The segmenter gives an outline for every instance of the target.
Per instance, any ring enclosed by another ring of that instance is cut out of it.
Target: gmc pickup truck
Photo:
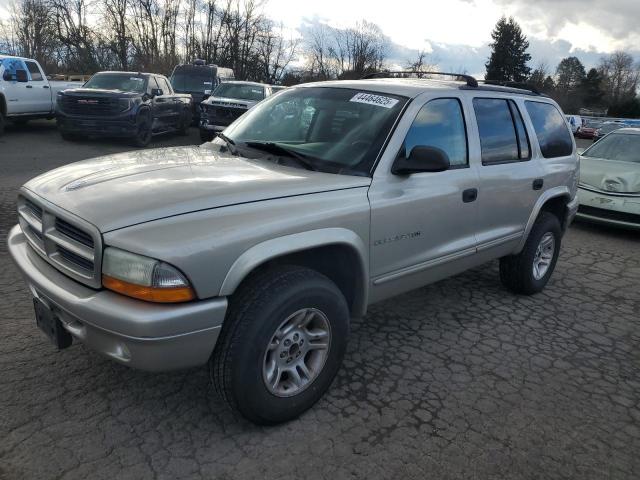
[[[2,135],[6,122],[23,123],[29,120],[39,118],[53,118],[55,114],[55,97],[58,92],[68,88],[78,87],[78,82],[62,82],[48,81],[42,68],[36,60],[26,58],[0,55],[0,135]]]
[[[80,88],[60,92],[57,96],[57,121],[62,137],[66,140],[73,140],[78,137],[121,137],[130,138],[135,146],[142,147],[148,145],[153,135],[175,132],[185,135],[192,121],[191,95],[175,93],[166,77],[156,74],[124,72],[99,72]]]

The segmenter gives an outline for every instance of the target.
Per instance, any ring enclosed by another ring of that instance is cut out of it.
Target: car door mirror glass
[[[439,148],[431,146],[414,146],[408,156],[403,155],[399,156],[393,167],[392,172],[397,175],[408,175],[413,173],[428,172],[439,172],[448,170],[450,167],[450,161],[446,152]]]
[[[19,82],[24,83],[28,82],[28,80],[27,71],[22,69],[17,69],[15,72],[16,81]]]

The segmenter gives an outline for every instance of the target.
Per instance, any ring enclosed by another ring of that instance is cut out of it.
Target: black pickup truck
[[[120,72],[101,72],[96,74],[81,88],[66,90],[57,94],[56,111],[57,122],[63,139],[71,140],[81,137],[124,137],[131,138],[136,146],[145,147],[154,135],[171,132],[186,134],[192,120],[191,95],[175,94],[167,78],[161,75],[142,73]]]

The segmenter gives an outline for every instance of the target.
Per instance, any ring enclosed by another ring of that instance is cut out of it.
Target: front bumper
[[[43,260],[28,244],[19,226],[15,226],[9,233],[8,244],[10,255],[26,279],[32,293],[49,306],[74,338],[96,351],[122,364],[147,371],[165,371],[204,365],[210,357],[220,332],[227,308],[227,298],[218,298],[173,305],[154,304],[125,297],[107,290],[94,290],[78,283],[62,274]]]
[[[102,117],[69,115],[59,112],[56,114],[58,128],[64,133],[87,136],[120,137],[131,137],[136,135],[136,129],[135,116],[131,115],[126,115],[115,117]]]
[[[212,108],[208,106],[201,106],[200,119],[199,124],[201,129],[212,131],[221,131],[234,122],[238,118],[248,111],[246,109],[216,108]]]
[[[580,205],[577,214],[577,218],[589,222],[631,229],[636,229],[640,230],[640,196],[613,194],[582,188],[578,188],[578,197]]]

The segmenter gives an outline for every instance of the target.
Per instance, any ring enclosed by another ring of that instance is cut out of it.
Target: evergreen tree
[[[556,78],[557,76],[556,86],[559,90],[565,93],[574,93],[581,85],[586,76],[585,69],[583,65],[577,57],[566,57],[558,65],[556,71]]]
[[[606,93],[604,89],[604,79],[601,73],[595,68],[591,68],[583,80],[581,85],[582,95],[586,106],[591,107],[598,107],[603,105],[604,99]]]
[[[490,45],[492,52],[488,62],[486,64],[486,80],[505,82],[507,81],[520,82],[525,82],[529,76],[531,69],[526,65],[532,58],[527,52],[529,44],[520,27],[513,18],[502,17],[497,23],[492,33],[492,37],[493,41]]]

